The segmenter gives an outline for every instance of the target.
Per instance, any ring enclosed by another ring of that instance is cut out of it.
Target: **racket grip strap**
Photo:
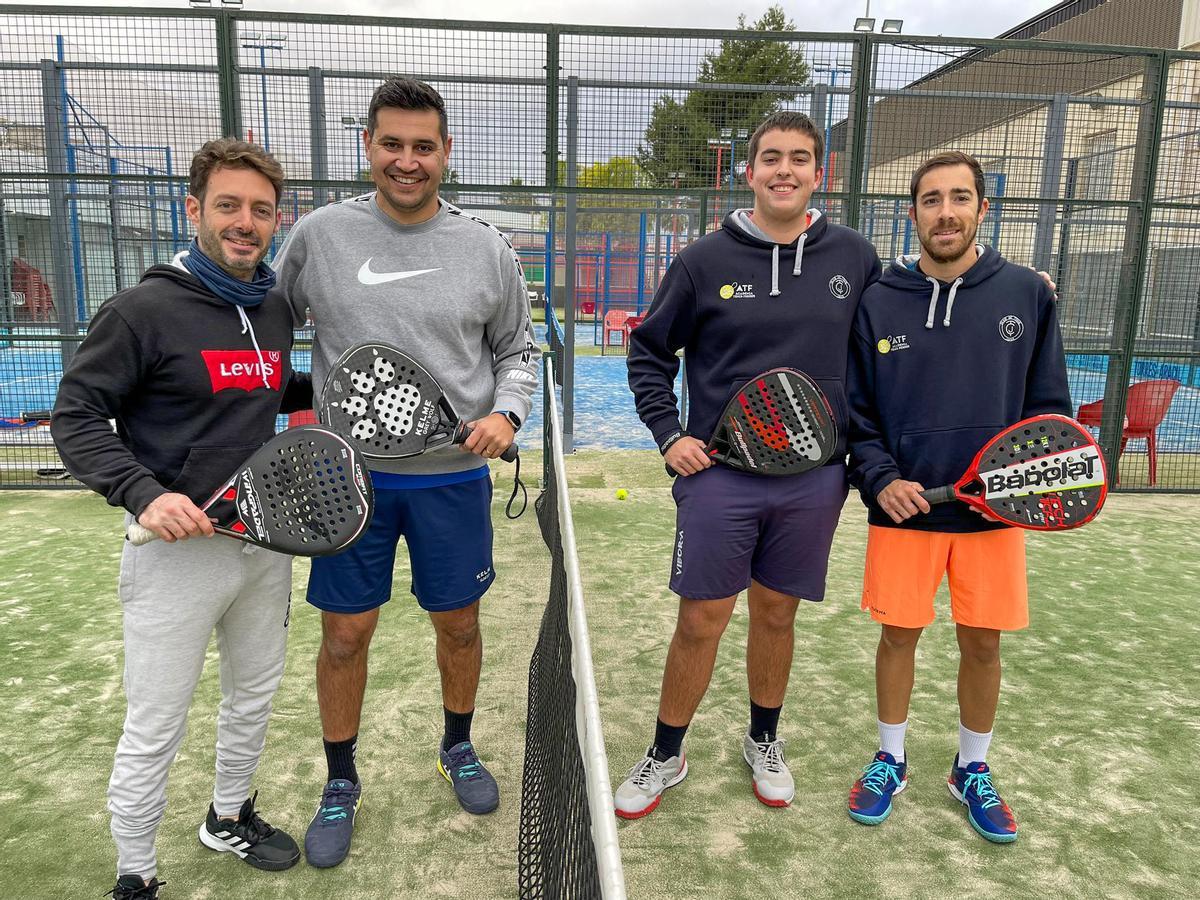
[[[133,546],[141,546],[154,540],[158,539],[158,535],[151,530],[141,525],[135,521],[128,526],[126,530],[126,538]]]
[[[952,501],[956,499],[953,485],[946,485],[941,487],[930,489],[920,492],[920,496],[924,499],[931,505],[935,505]]]

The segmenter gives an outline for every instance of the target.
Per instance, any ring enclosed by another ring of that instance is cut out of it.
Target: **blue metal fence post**
[[[641,212],[639,219],[638,249],[637,262],[637,314],[642,315],[644,300],[647,244],[646,237],[647,213]]]

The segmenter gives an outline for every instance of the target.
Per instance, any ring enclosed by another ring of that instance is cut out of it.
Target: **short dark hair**
[[[768,115],[756,129],[750,139],[747,162],[753,168],[761,139],[764,134],[772,130],[799,131],[810,136],[813,140],[817,167],[822,167],[825,148],[823,134],[809,116],[795,111],[783,110]]]
[[[219,169],[250,169],[264,176],[274,187],[277,206],[280,201],[284,179],[283,169],[274,156],[256,144],[233,138],[221,138],[208,141],[193,155],[189,176],[189,193],[202,201],[211,175]]]
[[[383,108],[396,108],[408,110],[434,110],[438,113],[440,136],[444,142],[448,137],[448,126],[444,100],[436,90],[424,82],[409,78],[391,77],[378,86],[373,94],[369,108],[367,129],[369,134],[373,134],[376,128],[378,111]]]
[[[910,184],[910,193],[912,204],[916,206],[918,189],[921,179],[930,171],[936,168],[963,165],[967,166],[973,174],[975,188],[977,195],[977,209],[981,207],[985,194],[985,180],[982,168],[977,160],[972,156],[966,153],[958,151],[946,151],[935,155],[925,160],[913,174]]]

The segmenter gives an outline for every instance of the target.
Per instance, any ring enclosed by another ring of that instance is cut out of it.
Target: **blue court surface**
[[[582,448],[624,449],[653,449],[654,445],[647,430],[638,419],[626,378],[625,356],[588,356],[575,359],[575,391],[574,446]],[[0,350],[0,418],[15,418],[25,411],[51,408],[61,373],[61,357],[56,343],[53,347],[11,347]],[[1159,450],[1164,453],[1181,452],[1200,453],[1200,388],[1180,387],[1158,432]],[[1073,368],[1068,371],[1076,406],[1101,398],[1104,385],[1102,373]],[[523,442],[541,441],[541,402],[535,398],[533,411],[521,434]],[[300,350],[294,354],[294,366],[304,371],[310,364],[310,353]],[[577,334],[577,343],[591,344],[591,333]]]

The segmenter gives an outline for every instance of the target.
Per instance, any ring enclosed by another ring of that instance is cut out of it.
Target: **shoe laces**
[[[900,780],[898,766],[892,765],[880,760],[874,760],[871,764],[864,768],[864,775],[860,781],[865,788],[881,796],[891,780],[898,784]]]
[[[661,780],[664,763],[659,761],[651,754],[647,754],[644,758],[632,767],[627,777],[630,782],[641,789],[651,788],[656,780]]]
[[[150,882],[129,892],[125,892],[119,885],[107,892],[102,896],[112,897],[116,900],[156,900],[158,888],[165,885],[166,881],[159,881],[153,877]],[[117,893],[119,889],[123,891],[118,897]]]
[[[460,781],[471,781],[483,778],[482,765],[472,745],[468,742],[464,742],[457,751],[447,751],[450,761],[450,768],[455,778]]]
[[[255,808],[258,794],[257,790],[249,802],[249,811],[233,822],[221,819],[217,819],[224,827],[236,830],[240,836],[254,843],[260,842],[274,833],[275,829],[259,816]]]
[[[989,809],[1001,804],[1000,798],[993,785],[990,771],[967,773],[964,787],[967,792],[973,792],[979,799],[984,809]]]
[[[781,773],[787,770],[783,752],[785,741],[778,738],[772,741],[755,742],[760,754],[760,763],[765,770],[772,773]]]
[[[347,818],[349,814],[347,810],[354,804],[354,792],[352,788],[331,788],[327,786],[322,796],[319,814],[323,826],[333,825]]]

